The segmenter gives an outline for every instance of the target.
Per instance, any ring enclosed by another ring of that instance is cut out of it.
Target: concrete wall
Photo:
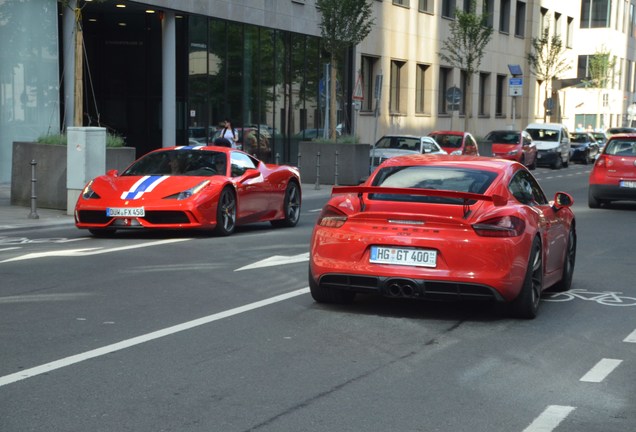
[[[31,203],[32,168],[31,161],[36,160],[36,187],[37,207],[63,210],[67,210],[67,146],[41,144],[29,142],[13,142],[13,149],[11,183],[11,205],[30,207]],[[115,169],[122,170],[135,160],[135,149],[131,147],[106,148],[106,170]]]
[[[350,144],[324,143],[311,141],[299,143],[301,179],[304,184],[311,184],[316,183],[316,178],[319,177],[319,184],[336,184],[336,151],[338,152],[337,163],[338,178],[337,185],[356,185],[369,174],[369,160],[370,144]],[[318,153],[320,153],[319,159],[320,165],[317,170]]]

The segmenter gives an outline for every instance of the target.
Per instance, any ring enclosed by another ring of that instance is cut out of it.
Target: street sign
[[[353,100],[364,100],[363,89],[362,77],[361,74],[358,74],[352,97]]]
[[[522,96],[523,92],[522,87],[523,89],[523,79],[518,77],[513,77],[515,78],[509,78],[509,96]]]

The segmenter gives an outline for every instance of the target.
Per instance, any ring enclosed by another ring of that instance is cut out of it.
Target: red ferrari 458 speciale
[[[291,166],[267,164],[241,151],[225,147],[203,146],[182,146],[155,150],[141,157],[120,174],[113,170],[90,181],[83,190],[75,206],[75,223],[78,228],[87,229],[95,236],[111,234],[117,230],[130,229],[194,229],[213,230],[220,236],[230,235],[236,226],[248,223],[269,221],[274,226],[295,226],[299,220],[301,204],[301,183],[298,169]]]
[[[517,317],[532,318],[536,316],[542,291],[550,287],[556,290],[568,290],[572,280],[576,251],[576,230],[572,196],[558,191],[550,203],[537,181],[522,164],[512,161],[474,156],[415,155],[392,158],[382,164],[361,186],[333,187],[331,198],[322,210],[313,231],[310,248],[309,285],[314,301],[329,303],[349,303],[357,293],[377,293],[385,296],[425,299],[490,299],[507,303]]]

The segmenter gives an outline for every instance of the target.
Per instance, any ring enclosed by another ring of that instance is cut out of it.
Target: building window
[[[446,92],[451,86],[452,72],[452,68],[440,67],[439,87],[438,102],[438,114],[448,114],[447,106],[446,101]]]
[[[463,11],[466,12],[470,12],[471,10],[471,6],[472,0],[463,0]]]
[[[574,26],[574,22],[572,17],[568,17],[567,20],[567,25],[566,44],[566,48],[572,48],[573,46]]]
[[[549,27],[549,20],[547,16],[548,12],[548,10],[547,9],[542,7],[541,9],[540,7],[540,28],[542,31],[547,27]]]
[[[430,65],[418,64],[416,68],[416,101],[415,112],[418,114],[430,114],[430,101],[428,96],[428,90],[430,87]]]
[[[490,89],[490,73],[479,73],[479,90],[478,113],[479,116],[489,116],[489,105],[490,97],[489,99]]]
[[[554,23],[555,23],[554,29],[555,35],[561,37],[562,33],[561,28],[561,14],[555,12],[555,19]]]
[[[496,0],[483,0],[483,8],[482,12],[485,17],[486,17],[486,25],[491,28],[493,27],[494,19],[494,1]]]
[[[361,59],[361,75],[363,90],[363,98],[361,106],[361,111],[365,111],[368,112],[373,111],[374,107],[375,91],[376,69],[378,62],[378,57],[362,56]]]
[[[611,0],[581,0],[581,28],[610,28],[611,6]]]
[[[520,37],[525,37],[525,24],[526,6],[525,2],[517,1],[516,4],[515,27],[515,36]]]
[[[407,7],[409,7],[409,0],[393,0],[393,4],[396,5]]]
[[[497,75],[496,92],[495,117],[505,117],[505,112],[504,97],[505,91],[506,75]]]
[[[419,0],[418,6],[418,10],[421,12],[432,13],[434,12],[434,0]]]
[[[577,63],[577,79],[581,80],[582,79],[588,80],[590,78],[589,65],[590,55],[579,55]]]
[[[510,29],[510,0],[501,0],[500,14],[499,27],[499,31],[503,33],[509,33]]]
[[[442,16],[448,18],[454,18],[455,10],[455,1],[457,0],[442,0]]]
[[[399,114],[404,113],[403,101],[402,86],[407,83],[407,78],[405,75],[405,67],[406,62],[397,60],[391,60],[390,81],[390,91],[389,110],[391,114]]]

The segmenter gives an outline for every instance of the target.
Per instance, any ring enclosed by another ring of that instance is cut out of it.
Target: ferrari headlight
[[[99,199],[100,197],[92,188],[93,181],[91,180],[85,187],[83,190],[82,195],[83,199]]]
[[[171,199],[184,200],[190,198],[198,193],[210,183],[210,180],[205,180],[193,187],[184,191],[165,197],[165,199]]]

